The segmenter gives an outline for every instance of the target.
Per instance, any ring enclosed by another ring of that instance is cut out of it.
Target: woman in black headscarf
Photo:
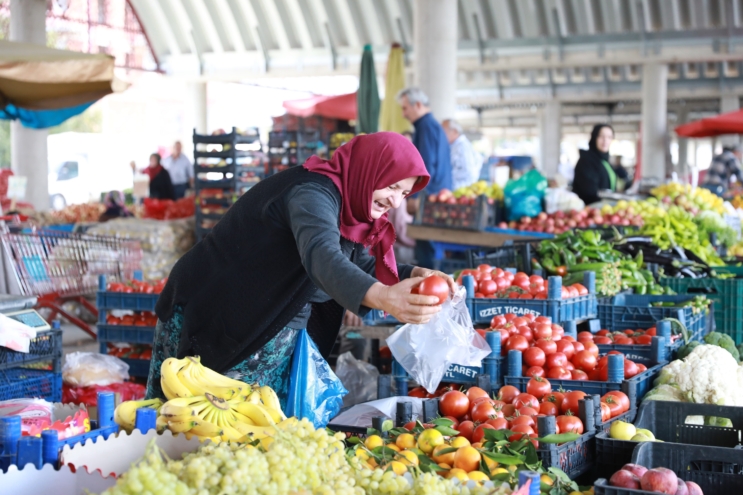
[[[617,191],[617,180],[622,178],[628,185],[630,181],[625,169],[621,167],[613,168],[609,161],[609,149],[614,137],[613,128],[607,124],[599,124],[593,127],[588,150],[580,150],[580,157],[576,165],[572,191],[579,196],[587,205],[600,201],[598,192],[602,190]]]

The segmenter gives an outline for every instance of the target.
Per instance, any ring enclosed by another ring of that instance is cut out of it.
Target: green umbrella
[[[373,54],[371,45],[367,43],[364,47],[361,63],[361,68],[359,84],[359,88],[357,94],[357,122],[356,129],[358,133],[372,133],[377,132],[379,119],[380,105]]]

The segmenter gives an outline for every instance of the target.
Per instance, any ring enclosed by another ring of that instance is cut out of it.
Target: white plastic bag
[[[466,366],[481,366],[482,359],[488,356],[491,350],[486,341],[474,330],[466,303],[466,291],[464,287],[460,287],[452,299],[445,301],[441,310],[425,325],[406,324],[387,339],[387,343],[395,359],[414,379],[430,393],[434,393],[450,365],[455,364]]]
[[[345,352],[337,358],[335,373],[349,392],[343,399],[343,406],[347,407],[364,402],[375,400],[377,396],[377,383],[379,375],[378,369],[369,363],[362,361],[356,359],[351,352]]]
[[[95,386],[93,385],[104,386],[116,383],[121,383],[129,379],[129,365],[122,360],[114,356],[96,353],[92,353],[75,352],[66,355],[66,361],[63,367],[63,379],[65,383],[76,387]]]

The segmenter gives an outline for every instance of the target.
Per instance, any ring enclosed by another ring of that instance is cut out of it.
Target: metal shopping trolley
[[[28,233],[12,233],[6,227],[0,236],[6,268],[6,275],[13,273],[21,295],[38,296],[37,308],[47,308],[51,310],[50,321],[59,314],[95,338],[96,334],[89,325],[63,308],[65,302],[76,301],[97,317],[98,311],[84,296],[98,291],[98,277],[103,274],[111,281],[123,281],[132,279],[134,270],[141,270],[142,251],[139,242],[111,237],[89,235],[50,230],[40,230]]]

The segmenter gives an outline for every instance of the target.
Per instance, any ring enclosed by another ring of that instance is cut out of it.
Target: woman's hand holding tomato
[[[362,301],[363,305],[372,308],[380,309],[388,313],[403,323],[424,324],[430,321],[432,317],[441,310],[439,298],[435,296],[411,293],[412,289],[418,286],[424,279],[420,277],[414,277],[402,281],[392,286],[386,286],[378,282],[371,287]]]

